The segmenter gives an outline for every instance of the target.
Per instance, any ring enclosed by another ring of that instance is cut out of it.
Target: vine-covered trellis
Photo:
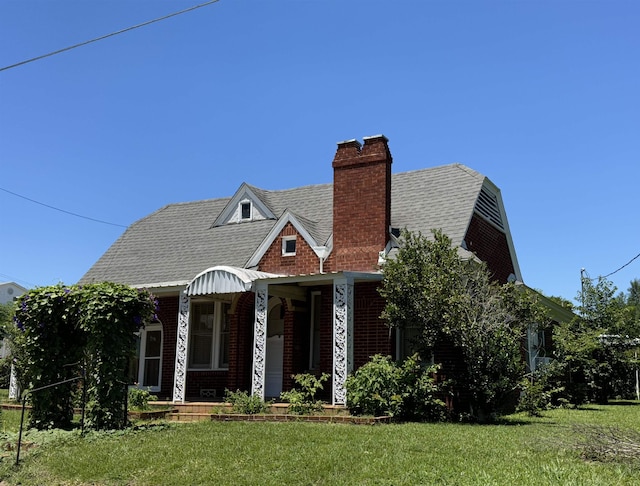
[[[81,286],[58,285],[33,289],[19,298],[14,320],[16,327],[13,337],[13,352],[19,381],[23,389],[37,388],[72,378],[84,366],[86,370],[87,412],[87,426],[96,429],[117,429],[126,425],[126,418],[122,412],[126,400],[127,362],[136,350],[136,331],[154,319],[157,302],[149,292],[118,284],[106,282]],[[74,395],[78,385],[72,382],[62,386],[43,390],[31,396],[30,426],[40,429],[69,427],[72,423]]]

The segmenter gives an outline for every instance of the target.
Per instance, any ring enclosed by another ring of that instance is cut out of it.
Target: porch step
[[[207,421],[211,421],[212,413],[185,413],[175,412],[167,415],[167,419],[172,422],[184,422]]]
[[[188,402],[184,403],[162,402],[154,402],[154,406],[170,406],[175,410],[171,413],[167,414],[167,419],[176,422],[190,422],[204,420],[212,420],[214,416],[228,415],[232,413],[232,409],[231,404],[223,402]],[[324,415],[335,416],[348,416],[348,412],[346,408],[341,406],[324,405]],[[288,403],[274,403],[269,408],[269,413],[278,416],[282,416],[287,415]]]

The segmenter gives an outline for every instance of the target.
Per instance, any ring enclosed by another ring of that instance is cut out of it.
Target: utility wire
[[[19,194],[0,187],[0,190],[12,195],[29,201],[54,210],[70,215],[84,219],[103,224],[125,228],[127,228],[127,226],[115,223],[105,221],[89,217],[72,212],[49,205],[35,200]]]
[[[35,284],[17,278],[6,274],[0,273],[0,277],[7,279],[7,283],[10,282],[14,282],[20,284],[20,281],[28,287],[35,287]]]
[[[80,43],[70,46],[42,55],[0,68],[0,72],[27,64],[36,61],[58,54],[80,47],[111,37],[142,27],[197,9],[210,5],[219,1],[220,0],[210,0],[204,3],[190,7],[186,9],[166,15],[162,17],[151,20],[105,35]]]
[[[587,273],[585,269],[581,269],[581,278],[585,280],[593,281],[607,278],[615,274],[631,264],[634,261],[640,257],[640,253],[635,256],[626,263],[617,269],[604,276],[599,276],[595,278],[591,278]]]
[[[635,260],[639,258],[640,258],[640,254],[638,254],[626,263],[617,269],[610,273],[600,278],[606,278],[618,272],[623,269],[629,265]]]

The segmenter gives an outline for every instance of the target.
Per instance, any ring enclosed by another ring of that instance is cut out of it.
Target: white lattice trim
[[[266,345],[267,324],[268,286],[257,282],[255,293],[255,310],[254,333],[253,365],[252,368],[252,394],[260,397],[264,400],[265,386]]]
[[[175,370],[174,379],[173,402],[185,402],[188,347],[189,333],[189,323],[190,299],[187,295],[186,291],[183,291],[180,296],[176,349]]]
[[[333,396],[332,404],[336,405],[346,405],[346,390],[344,386],[348,373],[353,369],[353,282],[344,279],[334,281],[333,304],[334,313],[333,318]]]

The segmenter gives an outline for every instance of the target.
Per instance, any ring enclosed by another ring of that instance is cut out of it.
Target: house
[[[443,229],[463,256],[474,256],[486,262],[498,281],[522,280],[500,191],[489,179],[464,165],[454,164],[392,175],[392,158],[386,137],[381,135],[338,143],[333,163],[333,183],[273,191],[243,183],[231,197],[167,205],[131,225],[83,277],[79,283],[113,281],[151,290],[159,299],[158,321],[141,332],[139,357],[132,370],[140,386],[150,387],[158,396],[177,402],[223,396],[225,389],[244,389],[262,397],[275,397],[293,386],[292,375],[299,372],[329,373],[332,379],[325,398],[338,405],[345,403],[344,383],[348,373],[365,363],[375,353],[399,355],[402,341],[379,319],[384,303],[377,291],[381,281],[380,263],[396,246],[401,227],[427,235],[435,228]]]
[[[0,304],[6,304],[12,302],[27,291],[26,288],[14,282],[0,282]],[[0,346],[0,359],[7,357],[9,354],[9,348],[6,339],[2,339]]]
[[[0,304],[6,304],[13,301],[18,297],[28,291],[26,288],[14,282],[0,282]]]

